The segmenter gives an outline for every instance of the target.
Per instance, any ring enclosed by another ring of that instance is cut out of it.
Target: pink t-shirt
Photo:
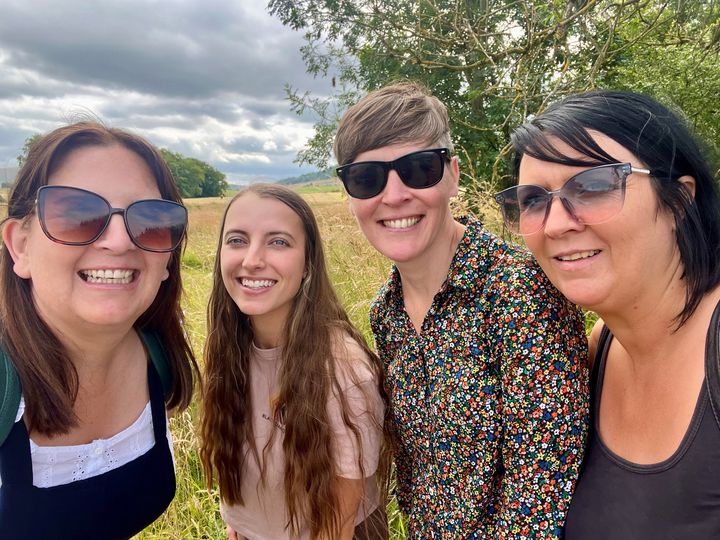
[[[341,354],[342,361],[336,362],[336,375],[349,406],[351,419],[360,431],[365,482],[365,499],[358,509],[356,524],[360,523],[379,506],[379,497],[375,478],[382,435],[384,408],[378,389],[378,382],[369,368],[366,355],[353,339],[346,337],[343,341],[348,354]],[[265,454],[267,465],[264,485],[260,480],[260,469],[253,456],[249,453],[241,487],[245,505],[231,505],[221,502],[221,514],[225,522],[241,535],[251,540],[275,540],[290,539],[289,530],[284,529],[288,519],[284,496],[284,455],[282,449],[282,426],[278,426],[272,445]],[[250,361],[250,386],[252,394],[253,425],[258,453],[263,459],[263,450],[271,435],[273,424],[273,402],[279,394],[278,374],[281,360],[281,349],[259,349],[253,346]],[[337,397],[332,397],[328,403],[328,414],[334,437],[333,453],[339,476],[352,479],[362,478],[358,462],[358,450],[354,434],[343,422]],[[300,539],[309,539],[309,530],[303,529]]]

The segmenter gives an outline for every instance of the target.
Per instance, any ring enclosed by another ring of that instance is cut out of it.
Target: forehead
[[[144,159],[136,153],[121,145],[102,146],[94,145],[77,148],[68,153],[48,177],[48,185],[64,185],[86,189],[97,193],[111,200],[115,198],[129,199],[156,198],[160,193],[157,180]]]
[[[526,154],[521,157],[518,173],[518,184],[536,184],[555,183],[566,180],[577,173],[589,168],[589,166],[572,166],[541,160]],[[629,150],[605,134],[595,131],[588,131],[592,138],[600,148],[618,162],[623,163],[628,162],[637,167],[646,168],[645,164],[640,161],[638,157]],[[549,136],[546,141],[560,154],[570,159],[587,160],[589,156],[575,149],[555,136]]]
[[[301,219],[296,212],[284,203],[271,197],[262,197],[250,192],[242,195],[230,204],[226,216],[224,230],[240,230],[250,233],[268,234],[277,232],[290,234],[297,239],[304,237],[304,227]]]
[[[432,148],[431,144],[420,142],[411,142],[407,143],[399,143],[388,145],[374,149],[361,152],[357,156],[354,162],[369,161],[392,161],[410,153],[425,149]]]

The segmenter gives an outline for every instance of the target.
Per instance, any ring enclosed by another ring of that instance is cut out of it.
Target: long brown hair
[[[13,270],[13,260],[4,243],[0,249],[0,341],[18,373],[26,406],[25,419],[30,429],[50,436],[66,432],[78,423],[73,408],[78,389],[78,376],[66,350],[35,309],[31,280],[19,278]],[[157,150],[143,138],[120,129],[107,127],[95,121],[83,121],[59,128],[47,134],[33,144],[9,194],[7,219],[26,219],[33,214],[37,188],[47,184],[50,176],[72,152],[82,147],[120,145],[140,156],[148,166],[155,179],[162,198],[181,203],[181,198],[170,171]],[[180,260],[184,241],[172,254],[168,266],[169,277],[163,281],[152,304],[135,323],[136,329],[156,331],[164,347],[172,376],[172,385],[167,400],[168,408],[185,408],[190,403],[194,378],[199,371],[182,325]]]
[[[221,498],[229,504],[243,504],[242,479],[247,458],[260,461],[252,430],[249,379],[249,359],[253,336],[251,321],[236,305],[223,284],[220,263],[223,231],[228,210],[237,199],[248,193],[282,202],[294,211],[302,221],[306,238],[305,251],[306,277],[296,297],[285,328],[280,371],[280,391],[275,410],[276,416],[281,410],[285,428],[282,442],[285,459],[284,483],[286,504],[289,512],[289,529],[297,536],[304,522],[313,537],[337,538],[340,530],[339,499],[334,489],[336,474],[332,451],[332,433],[328,423],[327,403],[333,393],[337,395],[342,409],[343,420],[355,437],[361,453],[357,462],[364,477],[359,429],[350,420],[348,404],[341,391],[336,374],[338,359],[338,336],[350,336],[362,348],[369,360],[369,366],[378,379],[378,392],[382,393],[382,369],[378,358],[368,347],[363,337],[350,322],[335,293],[328,275],[317,223],[309,205],[293,190],[272,184],[255,184],[236,195],[225,210],[216,255],[213,286],[208,307],[208,336],[205,347],[205,382],[200,455],[209,486],[216,477],[219,486]],[[377,478],[384,479],[387,465],[387,452],[383,452]]]

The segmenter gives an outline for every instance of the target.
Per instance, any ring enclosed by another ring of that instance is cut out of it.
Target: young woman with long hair
[[[310,206],[292,190],[277,185],[255,184],[235,196],[225,211],[218,244],[213,286],[208,309],[208,337],[205,349],[206,379],[200,455],[209,484],[216,480],[220,487],[221,511],[230,538],[266,539],[295,538],[387,538],[387,524],[377,479],[385,468],[380,462],[384,409],[379,361],[350,322],[330,284],[318,228]]]

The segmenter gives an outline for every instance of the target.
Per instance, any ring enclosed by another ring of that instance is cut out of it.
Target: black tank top
[[[33,486],[29,438],[23,421],[16,422],[6,441],[0,448],[0,472],[2,479],[0,490],[0,539],[5,540],[125,540],[140,531],[160,516],[170,503],[175,494],[175,478],[172,457],[166,435],[166,420],[162,385],[154,366],[148,365],[148,379],[155,443],[149,451],[129,463],[101,475],[59,486],[40,488]]]
[[[592,398],[590,435],[581,472],[566,520],[565,540],[685,540],[720,539],[720,431],[708,398],[707,381],[702,386],[693,415],[686,433],[676,452],[669,458],[661,463],[646,465],[632,463],[615,454],[605,446],[598,433],[598,414],[607,354],[613,336],[604,328],[591,379]],[[709,362],[718,362],[708,345],[706,352],[706,380]],[[709,332],[715,332],[716,328],[711,324]]]

